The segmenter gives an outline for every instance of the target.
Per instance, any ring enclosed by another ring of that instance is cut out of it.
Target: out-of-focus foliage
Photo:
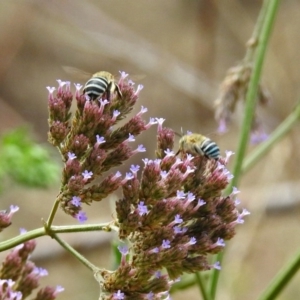
[[[0,180],[4,179],[5,177],[9,177],[14,181],[20,184],[33,187],[46,187],[54,183],[59,177],[59,166],[50,156],[49,152],[46,147],[35,143],[30,137],[29,132],[25,129],[17,129],[5,134],[0,137]],[[0,185],[0,189],[4,187]]]

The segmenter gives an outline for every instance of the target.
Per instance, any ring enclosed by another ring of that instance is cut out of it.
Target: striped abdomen
[[[106,90],[108,89],[109,83],[105,78],[101,77],[93,77],[87,81],[84,87],[83,92],[88,95],[91,99],[95,99],[103,95]]]
[[[208,157],[209,158],[218,159],[220,155],[220,150],[217,144],[211,140],[207,138],[206,141],[205,139],[201,145],[201,149],[204,155]]]

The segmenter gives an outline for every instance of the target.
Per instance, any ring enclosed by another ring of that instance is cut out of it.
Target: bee
[[[107,99],[109,100],[111,94],[116,92],[120,98],[122,98],[122,94],[120,90],[118,85],[115,83],[113,75],[105,71],[101,71],[96,73],[86,82],[86,83],[84,87],[83,92],[88,95],[91,99],[95,99],[102,96],[105,93],[107,93]]]
[[[204,136],[200,134],[195,134],[191,133],[191,134],[184,135],[180,138],[179,143],[179,149],[177,153],[181,152],[185,152],[189,153],[193,155],[202,155],[208,158],[218,160],[220,155],[220,150],[217,144],[213,141],[207,137]]]

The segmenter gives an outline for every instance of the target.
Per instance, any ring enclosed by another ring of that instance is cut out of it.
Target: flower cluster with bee
[[[119,247],[122,257],[119,267],[114,271],[99,269],[99,281],[102,292],[99,299],[165,299],[173,283],[181,274],[221,268],[218,264],[211,265],[207,257],[222,250],[226,241],[234,237],[236,225],[242,223],[247,211],[239,212],[235,201],[236,189],[228,197],[221,194],[233,177],[226,167],[229,158],[221,159],[219,148],[215,142],[199,134],[184,135],[180,140],[178,153],[182,153],[180,157],[173,152],[175,136],[173,129],[163,127],[164,118],[151,118],[148,124],[140,117],[148,110],[144,108],[123,125],[118,125],[118,121],[125,118],[136,102],[141,86],[136,91],[123,73],[117,84],[108,72],[97,72],[85,85],[81,94],[81,85],[76,85],[75,97],[77,102],[77,110],[71,120],[70,108],[73,97],[69,83],[59,81],[59,87],[55,95],[53,88],[49,88],[49,139],[52,144],[57,146],[63,157],[62,187],[58,198],[62,209],[82,223],[87,218],[83,211],[84,204],[91,204],[104,200],[118,188],[122,189],[122,195],[116,203],[115,219],[112,225],[118,229],[119,238],[123,241],[130,241],[130,248]],[[131,165],[124,178],[117,172],[109,173],[112,168],[124,163],[134,154],[146,151],[141,145],[134,150],[127,144],[138,135],[149,128],[154,124],[158,124],[156,158],[143,158],[143,166]]]

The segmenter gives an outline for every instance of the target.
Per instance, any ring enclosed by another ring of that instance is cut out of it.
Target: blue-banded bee
[[[218,146],[215,142],[208,138],[200,134],[196,134],[192,133],[182,136],[179,141],[179,149],[177,153],[182,152],[186,153],[185,152],[189,153],[193,155],[203,155],[208,158],[212,158],[213,159],[218,160],[220,155],[220,150]]]
[[[122,95],[118,85],[114,82],[114,76],[111,74],[105,71],[101,71],[96,73],[86,82],[86,83],[84,87],[83,92],[88,95],[91,99],[95,99],[102,96],[105,93],[107,93],[107,99],[109,100],[111,94],[116,92],[121,99]]]

